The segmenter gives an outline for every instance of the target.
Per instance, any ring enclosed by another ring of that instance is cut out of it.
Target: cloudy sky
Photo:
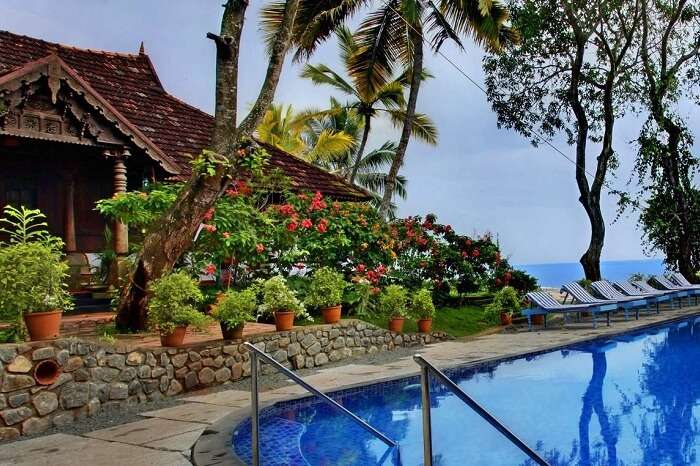
[[[589,231],[588,222],[580,205],[574,179],[574,166],[550,148],[535,148],[515,132],[496,129],[496,119],[483,94],[440,57],[428,56],[427,66],[435,77],[422,87],[418,109],[434,118],[440,133],[440,145],[434,148],[412,142],[403,171],[409,181],[409,198],[399,206],[402,216],[435,212],[441,221],[467,233],[490,231],[497,235],[514,263],[575,262],[587,246]],[[221,0],[16,0],[3,0],[0,6],[0,29],[81,47],[136,53],[142,40],[168,92],[208,112],[213,112],[214,66],[214,46],[205,37],[206,31],[218,32],[221,13]],[[257,93],[267,63],[257,22],[261,0],[252,0],[243,40],[240,90],[242,107],[250,106]],[[612,223],[615,216],[615,199],[606,195],[603,211],[608,222],[604,260],[644,258],[635,215]],[[277,92],[277,102],[293,104],[295,108],[324,105],[331,95],[328,89],[316,87],[298,77],[299,67],[288,63]],[[614,185],[624,187],[629,175],[634,149],[628,144],[638,134],[640,122],[629,118],[618,125],[615,143],[622,162]],[[446,46],[444,52],[477,81],[482,82],[481,53],[473,46],[462,53]],[[338,67],[336,43],[330,40],[310,61]],[[387,123],[377,123],[370,145],[377,145],[388,139],[398,139],[397,133]],[[574,151],[560,140],[556,145],[569,155]]]

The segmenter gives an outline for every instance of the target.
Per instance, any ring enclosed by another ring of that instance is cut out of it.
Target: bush
[[[411,315],[418,319],[432,319],[435,314],[435,308],[432,297],[431,291],[426,289],[421,289],[415,292],[414,292],[411,298],[410,309]]]
[[[521,308],[521,301],[517,292],[513,287],[507,286],[495,293],[493,301],[485,307],[485,314],[486,320],[492,323],[498,322],[501,313],[515,314],[519,312]]]
[[[177,326],[193,326],[201,330],[208,325],[210,320],[207,316],[197,310],[197,306],[202,302],[203,296],[196,281],[184,272],[176,272],[164,276],[152,282],[149,289],[152,293],[149,303],[148,320],[151,328],[165,334],[171,333]]]
[[[25,313],[43,312],[58,310],[64,310],[72,308],[72,302],[67,289],[68,264],[62,260],[59,252],[42,243],[17,243],[0,248],[0,315],[7,320],[17,320]]]
[[[406,289],[402,286],[393,284],[386,287],[379,297],[379,310],[385,315],[391,318],[399,318],[407,316],[407,310],[408,294]]]
[[[214,306],[212,312],[213,317],[227,328],[232,329],[248,321],[254,320],[254,315],[257,305],[256,289],[249,288],[242,291],[228,290]]]
[[[283,276],[278,275],[267,280],[262,285],[263,303],[260,307],[260,311],[266,315],[273,315],[278,311],[293,311],[296,317],[309,317],[303,305],[292,290],[287,285],[286,281]]]
[[[322,308],[326,308],[342,304],[343,293],[346,285],[342,274],[328,267],[322,267],[314,272],[306,298],[306,303],[313,307]]]

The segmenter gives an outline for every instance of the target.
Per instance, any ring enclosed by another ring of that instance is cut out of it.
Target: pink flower
[[[209,224],[204,224],[203,227],[203,229],[210,233],[216,232],[217,229],[215,225]]]
[[[365,264],[358,264],[356,268],[356,271],[359,273],[364,273],[366,269],[366,268]]]
[[[256,251],[259,253],[263,253],[261,252],[265,251],[265,246],[263,244],[259,243],[256,246]]]
[[[206,221],[210,221],[213,218],[215,211],[213,208],[211,208],[207,210],[208,211],[204,214],[204,218]]]
[[[309,218],[302,220],[301,225],[303,228],[308,229],[312,227],[313,225],[313,223]]]
[[[295,211],[294,207],[289,204],[285,204],[281,206],[278,209],[281,214],[286,216],[290,216],[294,215]]]
[[[231,234],[228,232],[223,232],[222,234],[223,238],[227,239],[230,238]]]
[[[293,232],[297,230],[298,226],[298,224],[294,221],[292,221],[287,224],[286,229],[291,232]]]

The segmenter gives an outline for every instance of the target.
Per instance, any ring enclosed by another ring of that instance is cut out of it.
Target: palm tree
[[[371,85],[363,80],[368,78],[367,73],[357,73],[353,71],[352,64],[361,50],[352,34],[348,28],[341,26],[336,31],[341,52],[341,58],[348,80],[325,64],[313,65],[307,64],[302,71],[301,76],[309,79],[317,85],[328,85],[353,99],[348,105],[355,110],[363,118],[363,132],[350,171],[345,175],[348,181],[354,184],[370,133],[372,119],[380,112],[388,114],[394,124],[399,125],[403,123],[406,113],[403,109],[405,105],[404,90],[407,83],[404,75],[394,79],[389,73]],[[412,120],[412,134],[429,144],[435,145],[437,141],[437,131],[433,124],[428,117],[422,114],[415,114]]]
[[[326,114],[315,110],[307,110],[296,114],[291,105],[272,104],[266,113],[256,131],[256,135],[259,140],[275,146],[287,152],[312,161],[319,159],[323,160],[336,158],[355,147],[356,141],[352,136],[342,130],[331,127],[322,128],[311,140],[306,135],[309,130],[308,125],[321,114]]]
[[[451,40],[461,47],[460,35],[469,35],[479,44],[498,51],[504,44],[518,41],[518,34],[507,25],[508,11],[496,0],[441,0],[437,3],[432,0],[388,0],[377,10],[369,14],[361,24],[356,34],[358,52],[353,55],[349,69],[351,76],[357,76],[357,81],[362,84],[361,93],[371,95],[392,75],[397,64],[408,71],[406,75],[409,91],[401,136],[386,182],[387,184],[380,207],[380,213],[386,214],[393,194],[399,170],[403,163],[408,143],[415,125],[417,99],[423,75],[423,41],[427,41],[432,50],[438,51],[446,40]]]

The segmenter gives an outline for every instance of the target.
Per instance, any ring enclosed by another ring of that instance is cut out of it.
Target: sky
[[[488,231],[497,236],[503,249],[513,263],[575,262],[586,249],[589,239],[589,224],[578,199],[573,164],[546,146],[536,148],[515,132],[497,128],[496,119],[483,93],[442,58],[431,54],[426,57],[426,65],[435,77],[422,85],[417,109],[431,116],[440,132],[439,146],[432,147],[413,141],[409,147],[402,172],[408,179],[409,199],[399,202],[400,216],[437,214],[440,222],[452,225],[459,233],[478,234]],[[0,29],[84,48],[136,53],[142,40],[165,88],[170,93],[212,114],[214,105],[215,50],[205,33],[219,31],[223,0],[1,0],[0,5]],[[239,102],[244,111],[256,98],[267,63],[257,16],[263,0],[251,0],[244,29],[240,63]],[[616,198],[604,195],[603,207],[607,231],[603,260],[641,259],[645,257],[635,214],[616,220]],[[297,109],[324,106],[331,95],[343,97],[326,88],[318,87],[299,77],[300,66],[288,60],[276,96],[276,102],[291,104]],[[615,147],[622,161],[611,186],[625,189],[634,160],[634,148],[630,143],[638,134],[642,121],[636,118],[625,118],[616,125]],[[481,64],[482,53],[465,38],[466,50],[461,52],[449,45],[442,52],[479,83],[483,83]],[[310,63],[324,63],[340,70],[336,41],[330,39],[310,58]],[[379,120],[374,124],[369,149],[387,140],[398,140],[398,132],[387,122]],[[573,149],[561,139],[553,143],[565,153],[573,156]],[[700,125],[696,119],[690,127],[698,134]],[[596,158],[592,149],[589,164]]]

